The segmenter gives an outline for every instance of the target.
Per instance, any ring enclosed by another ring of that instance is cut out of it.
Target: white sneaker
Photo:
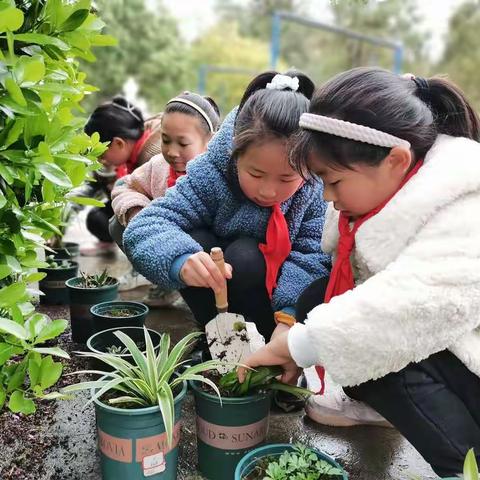
[[[133,269],[122,276],[119,280],[119,286],[118,290],[121,292],[135,289],[141,286],[148,285],[152,284],[146,278],[137,272]]]
[[[345,394],[342,388],[326,375],[325,378],[325,393],[322,395],[313,395],[306,402],[305,409],[307,416],[316,422],[324,425],[333,426],[340,426],[371,425],[394,428],[389,422],[369,406],[362,402],[352,399]],[[317,392],[319,388],[314,388],[309,381],[309,388]],[[312,378],[309,371],[306,379]]]

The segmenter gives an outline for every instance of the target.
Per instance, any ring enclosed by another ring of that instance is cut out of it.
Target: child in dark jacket
[[[132,220],[124,234],[124,247],[135,268],[146,277],[163,288],[177,288],[202,326],[216,315],[214,292],[222,288],[226,280],[208,253],[213,246],[221,246],[224,250],[227,269],[229,309],[255,323],[259,331],[268,339],[294,321],[296,301],[304,289],[314,280],[328,276],[329,257],[322,253],[320,246],[325,209],[321,183],[312,180],[304,181],[301,175],[290,166],[287,156],[287,141],[298,129],[299,116],[307,110],[314,86],[307,76],[293,72],[284,75],[269,71],[256,77],[247,88],[238,109],[229,114],[217,135],[211,140],[206,153],[188,163],[186,176],[178,180],[175,186],[167,191],[165,197],[155,200]]]

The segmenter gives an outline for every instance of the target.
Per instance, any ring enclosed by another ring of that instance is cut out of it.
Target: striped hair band
[[[384,132],[365,126],[338,119],[325,116],[308,113],[302,113],[299,124],[301,128],[317,131],[334,135],[341,137],[374,145],[384,147],[392,147],[397,146],[409,149],[411,146],[409,142]]]
[[[181,103],[187,105],[191,107],[195,110],[205,119],[212,134],[216,132],[215,131],[211,120],[207,113],[199,106],[193,102],[187,99],[180,97],[176,97],[168,101],[166,105],[168,105],[175,102]]]
[[[130,103],[128,107],[115,102],[116,101],[112,101],[111,104],[114,107],[122,110],[127,112],[132,115],[135,119],[142,123],[143,123],[143,121],[134,111],[134,107]]]

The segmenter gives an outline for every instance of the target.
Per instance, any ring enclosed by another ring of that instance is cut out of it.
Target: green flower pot
[[[149,308],[145,305],[139,302],[129,301],[120,301],[114,301],[104,302],[92,306],[90,310],[93,320],[93,331],[94,333],[112,328],[129,326],[142,327],[149,311]],[[115,316],[114,311],[122,311],[126,316]]]
[[[292,451],[294,446],[290,444],[270,444],[258,448],[247,453],[239,462],[235,470],[234,480],[244,480],[248,474],[250,474],[260,460],[266,457],[278,457],[283,454],[285,450]],[[319,459],[328,462],[329,464],[342,470],[342,479],[347,480],[348,479],[348,475],[338,463],[334,459],[327,455],[316,449],[312,448],[312,449],[317,455]],[[336,479],[340,477],[332,477]]]
[[[116,347],[125,348],[125,346],[121,341],[114,333],[116,331],[121,331],[131,338],[136,344],[140,343],[144,344],[145,339],[143,327],[135,327],[130,326],[126,327],[117,327],[97,332],[87,339],[87,349],[93,353],[106,353],[109,347],[115,346]],[[89,358],[92,370],[109,371],[113,370],[111,366],[95,358]],[[151,329],[148,329],[155,350],[159,349],[161,338],[161,334]],[[114,354],[118,357],[133,363],[133,358],[129,353],[123,354]],[[140,348],[144,353],[146,348]]]
[[[236,398],[222,398],[223,407],[217,396],[204,392],[197,382],[191,382],[190,385],[194,393],[197,418],[197,442],[199,469],[203,476],[210,480],[225,480],[233,478],[236,466],[240,459],[248,452],[264,442],[267,435],[271,395],[268,393]]]
[[[78,263],[73,261],[69,261],[69,266],[58,268],[39,268],[39,272],[44,272],[48,275],[43,279],[39,281],[39,289],[45,294],[40,296],[40,304],[49,305],[67,305],[69,302],[69,293],[65,284],[65,281],[78,275]]]
[[[56,248],[52,248],[55,252],[53,255],[55,259],[72,259],[79,256],[79,251],[80,247],[78,243],[72,242],[66,242],[61,244],[63,246]],[[47,255],[51,254],[47,251]]]
[[[72,336],[72,341],[84,344],[93,332],[93,322],[90,309],[93,305],[108,301],[115,300],[118,295],[118,281],[114,284],[96,288],[83,288],[80,286],[81,282],[81,277],[76,277],[70,279],[65,282],[69,292],[70,306],[70,316]]]
[[[117,408],[106,405],[99,400],[95,400],[96,421],[98,445],[100,456],[102,480],[143,480],[147,478],[153,480],[173,480],[177,479],[178,445],[180,437],[180,428],[181,406],[187,390],[187,386],[185,382],[180,391],[174,398],[175,419],[174,424],[174,438],[172,446],[168,448],[164,424],[158,406],[132,409]]]

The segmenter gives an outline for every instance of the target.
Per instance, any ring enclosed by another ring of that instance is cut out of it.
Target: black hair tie
[[[427,91],[429,90],[429,86],[428,82],[425,78],[421,77],[413,77],[413,81],[419,90]]]

